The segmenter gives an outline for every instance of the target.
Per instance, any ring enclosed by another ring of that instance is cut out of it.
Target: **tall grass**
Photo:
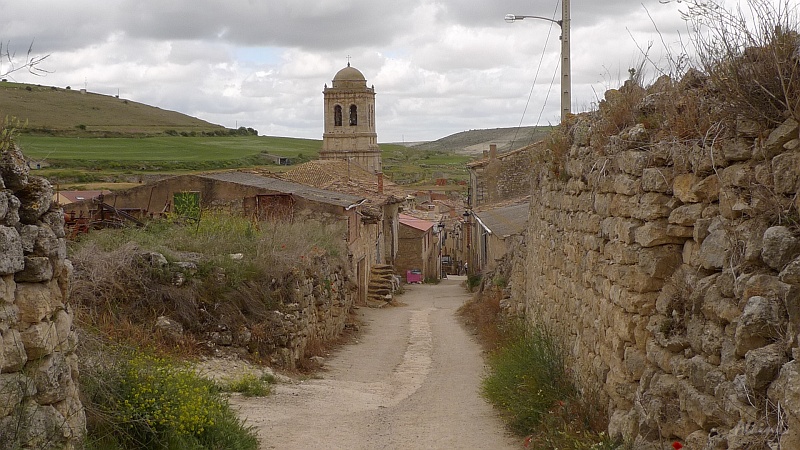
[[[533,327],[526,331],[520,330],[513,331],[517,335],[489,358],[491,374],[484,379],[483,390],[485,396],[504,411],[511,429],[520,434],[532,433],[541,421],[542,416],[565,399],[575,395],[576,391],[566,370],[564,352],[549,333],[538,327]]]
[[[483,395],[501,411],[510,429],[518,435],[526,436],[525,446],[537,449],[601,450],[617,449],[620,443],[606,436],[607,419],[602,403],[591,395],[579,392],[566,366],[566,354],[560,341],[542,326],[526,326],[520,322],[509,322],[504,327],[504,336],[501,346],[489,358],[490,374],[483,379]]]
[[[242,327],[251,328],[263,322],[270,313],[280,309],[291,295],[292,277],[321,265],[345,267],[346,252],[343,226],[308,221],[300,223],[253,223],[245,218],[219,213],[205,212],[198,223],[181,225],[165,221],[149,223],[145,228],[110,229],[94,231],[70,246],[70,258],[75,268],[72,299],[76,307],[77,319],[83,326],[98,330],[122,342],[153,346],[189,354],[199,351],[197,334],[219,327],[237,333]],[[154,328],[155,318],[163,314],[182,324],[187,332],[177,336]],[[186,268],[177,273],[175,264],[164,267],[151,263],[150,251],[163,254],[169,262],[187,262]],[[253,354],[268,355],[271,342],[268,335],[248,343]]]

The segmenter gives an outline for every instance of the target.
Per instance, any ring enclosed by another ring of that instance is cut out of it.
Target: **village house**
[[[159,217],[168,214],[190,218],[207,209],[220,209],[236,214],[242,214],[257,220],[282,220],[287,222],[314,220],[324,223],[344,223],[347,228],[348,257],[359,292],[359,299],[363,304],[367,297],[370,266],[379,259],[375,238],[375,221],[364,205],[366,201],[364,197],[317,188],[281,179],[240,172],[225,172],[212,174],[175,176],[152,183],[104,195],[102,199],[88,200],[69,204],[64,211],[73,217],[93,217],[100,207],[136,219]]]
[[[488,152],[484,151],[484,157],[467,165],[470,178],[469,184],[468,205],[472,208],[476,208],[486,204],[491,204],[514,198],[524,197],[530,194],[531,184],[530,176],[532,165],[532,152],[541,146],[541,141],[533,144],[501,154],[497,153],[496,144],[491,144]]]
[[[529,202],[526,200],[518,203],[493,205],[469,212],[465,225],[471,229],[470,237],[471,259],[473,266],[472,271],[481,272],[493,269],[498,261],[510,250],[521,241],[521,237],[525,230],[529,213]]]
[[[440,256],[440,248],[438,234],[441,230],[437,227],[437,223],[400,213],[399,217],[400,227],[399,235],[400,247],[395,264],[396,272],[404,275],[408,281],[423,281],[427,279],[439,279],[441,275]],[[419,275],[418,278],[412,275]]]

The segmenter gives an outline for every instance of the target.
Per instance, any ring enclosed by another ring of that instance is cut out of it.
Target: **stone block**
[[[800,160],[800,152],[795,151],[777,155],[772,160],[773,185],[776,193],[781,194],[795,194],[800,188]]]
[[[776,378],[781,368],[788,360],[788,358],[781,344],[771,344],[766,346],[748,351],[745,355],[745,373],[748,386],[758,392],[766,389]]]
[[[728,187],[751,188],[754,178],[754,173],[753,168],[750,164],[740,163],[727,167],[721,171],[721,175],[720,180],[722,187]]]
[[[633,217],[639,219],[647,221],[660,219],[669,217],[675,206],[675,201],[673,197],[668,195],[650,192],[640,196],[638,206],[633,213]]]
[[[21,321],[30,324],[37,323],[52,315],[56,307],[50,287],[47,283],[16,283],[16,304],[20,311],[19,316]]]
[[[709,174],[717,167],[724,166],[726,162],[723,157],[722,152],[712,146],[704,147],[694,144],[689,155],[692,171],[699,176],[704,176]]]
[[[744,200],[739,198],[737,192],[729,188],[721,188],[719,195],[719,203],[720,213],[725,219],[734,220],[742,216],[743,212],[749,209],[749,205]]]
[[[0,275],[0,302],[5,302],[12,303],[15,299],[16,285],[13,274],[6,275]]]
[[[767,393],[769,399],[775,404],[781,404],[790,417],[800,418],[800,361],[793,360],[786,363],[780,368],[778,376],[775,380],[769,387]]]
[[[764,142],[763,146],[760,150],[760,154],[755,156],[762,156],[767,159],[770,159],[784,151],[783,146],[792,140],[798,138],[798,123],[794,118],[789,118],[772,131]]]
[[[647,357],[645,353],[635,347],[626,347],[624,357],[624,364],[629,377],[633,380],[636,381],[640,380],[647,366]]]
[[[737,356],[744,357],[748,351],[763,347],[781,339],[783,330],[785,329],[787,320],[785,314],[781,311],[783,306],[778,300],[759,296],[753,296],[747,302],[743,312],[736,327],[735,338],[735,350]]]
[[[715,174],[713,174],[708,176],[692,187],[692,196],[702,202],[713,202],[718,201],[720,189],[720,182],[719,177]]]
[[[0,373],[6,373],[19,371],[23,368],[28,359],[20,332],[14,328],[3,332],[2,346],[2,352],[3,356],[2,361],[2,366],[0,366]]]
[[[12,413],[22,403],[24,399],[31,397],[35,392],[35,386],[31,379],[20,373],[0,373],[0,418],[5,417]],[[8,442],[3,443],[8,445]]]
[[[701,180],[693,174],[688,173],[686,174],[679,174],[674,177],[672,188],[674,194],[682,203],[698,203],[701,201],[697,196],[693,189],[693,187]]]
[[[649,152],[634,150],[632,151],[624,151],[617,156],[617,163],[620,169],[625,173],[634,176],[638,178],[641,177],[643,172],[650,162],[650,156]]]
[[[797,257],[786,265],[780,273],[779,276],[780,281],[789,284],[800,286],[800,257]]]
[[[667,227],[667,234],[673,237],[685,239],[691,239],[694,234],[694,228],[690,226],[681,226],[669,224]]]
[[[663,245],[654,247],[644,248],[638,253],[638,259],[637,263],[643,272],[649,276],[662,279],[668,278],[682,262],[682,249],[680,245]]]
[[[0,275],[12,274],[21,270],[24,268],[24,263],[23,250],[20,236],[15,228],[0,225]]]
[[[699,262],[704,269],[713,270],[721,270],[729,260],[731,251],[730,242],[727,233],[723,230],[716,230],[703,240],[698,253]]]
[[[682,244],[686,239],[668,235],[668,224],[666,219],[656,221],[648,222],[635,230],[635,242],[643,247],[651,247],[669,244]]]
[[[610,215],[617,217],[622,217],[626,218],[633,217],[638,207],[639,200],[638,196],[618,194],[612,197],[609,211]]]
[[[72,330],[73,320],[73,316],[67,310],[61,309],[56,314],[54,324],[55,322],[56,336],[56,351],[69,352],[74,351],[77,343],[77,334]]]
[[[796,236],[788,227],[783,226],[769,227],[764,233],[763,238],[763,245],[761,253],[761,257],[766,264],[777,271],[783,270],[784,266],[797,257],[800,253],[800,237]]]
[[[641,248],[640,246],[635,244],[630,245],[617,241],[610,241],[603,247],[603,256],[608,259],[617,264],[630,265],[638,263],[638,253]]]
[[[672,186],[674,177],[672,169],[660,168],[648,168],[643,170],[641,185],[643,191],[648,192],[655,192],[667,194],[672,194]]]
[[[40,359],[29,365],[31,370],[31,376],[36,387],[36,401],[41,405],[48,405],[65,400],[69,393],[69,389],[73,382],[71,375],[71,371],[66,359],[61,352],[56,352]]]
[[[671,224],[683,226],[694,226],[697,220],[701,218],[704,207],[703,204],[695,203],[693,204],[683,205],[672,210],[667,221]]]
[[[30,360],[35,360],[52,353],[58,343],[58,338],[55,323],[47,321],[45,321],[30,326],[25,330],[20,333],[21,339],[27,355]]]
[[[721,142],[721,148],[725,158],[729,161],[746,161],[752,158],[753,152],[753,147],[752,140],[742,139],[736,139],[732,140],[726,140]]]
[[[52,186],[46,179],[39,177],[29,177],[28,183],[16,190],[15,195],[20,198],[21,204],[19,211],[20,221],[24,224],[35,224],[50,208],[53,199],[54,191]]]
[[[638,194],[641,187],[641,179],[627,174],[617,174],[614,178],[614,192],[618,194],[630,196]]]
[[[25,264],[23,270],[15,274],[15,280],[19,283],[35,283],[49,281],[53,278],[53,267],[51,263],[50,258],[42,256],[25,256],[24,259]]]

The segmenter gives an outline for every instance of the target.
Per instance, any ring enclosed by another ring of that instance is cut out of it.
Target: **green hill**
[[[223,133],[227,131],[224,127],[183,114],[111,96],[70,89],[9,82],[0,82],[0,118],[7,116],[15,117],[28,125],[20,132],[32,134],[44,133],[65,136],[95,136],[162,135],[168,132],[203,134]]]

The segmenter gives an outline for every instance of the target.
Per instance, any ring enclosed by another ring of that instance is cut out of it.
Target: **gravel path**
[[[265,398],[232,397],[231,401],[248,423],[258,429],[264,449],[507,449],[521,448],[520,441],[509,436],[490,405],[480,397],[480,379],[485,370],[479,346],[457,319],[455,312],[469,297],[461,285],[462,277],[452,277],[437,285],[415,285],[406,288],[406,293],[396,298],[405,305],[380,309],[360,308],[358,313],[363,323],[362,334],[357,342],[344,346],[329,359],[317,378],[294,383],[279,383],[273,394]]]

